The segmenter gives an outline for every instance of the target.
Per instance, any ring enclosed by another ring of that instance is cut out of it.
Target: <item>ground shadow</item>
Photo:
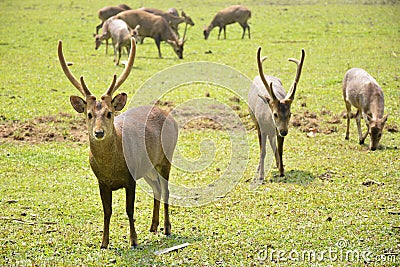
[[[278,171],[273,171],[272,174],[271,182],[280,183],[292,183],[302,185],[306,185],[314,181],[316,176],[312,173],[307,171],[299,170],[291,170],[286,172],[285,173],[285,177],[280,177]]]

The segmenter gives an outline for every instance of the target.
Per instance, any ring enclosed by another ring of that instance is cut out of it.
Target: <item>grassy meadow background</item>
[[[177,64],[196,61],[209,61],[229,65],[251,79],[257,75],[255,56],[259,45],[268,59],[264,66],[265,72],[280,77],[287,89],[295,76],[295,65],[287,61],[288,57],[299,57],[302,47],[306,52],[304,67],[292,109],[294,122],[284,146],[285,179],[276,178],[276,168],[267,175],[268,182],[254,189],[250,188],[258,162],[258,143],[255,130],[249,119],[245,101],[232,101],[233,94],[220,88],[203,85],[186,86],[162,98],[173,106],[191,98],[203,97],[206,93],[236,110],[248,131],[249,154],[240,155],[247,163],[243,177],[232,191],[203,207],[171,207],[172,236],[167,238],[160,233],[154,234],[148,232],[151,222],[152,198],[138,187],[136,197],[135,214],[139,245],[138,249],[130,251],[128,241],[129,231],[123,189],[114,193],[109,250],[100,250],[103,216],[96,178],[89,167],[84,119],[69,105],[69,96],[79,94],[61,71],[56,52],[58,40],[62,40],[66,59],[75,63],[72,69],[76,76],[83,75],[93,94],[100,95],[106,90],[114,73],[120,74],[123,68],[114,66],[112,51],[105,55],[105,45],[96,52],[92,35],[98,22],[97,10],[103,6],[120,4],[114,1],[20,1],[0,0],[0,87],[0,265],[9,266],[102,266],[109,265],[132,266],[217,266],[310,265],[307,261],[281,261],[261,260],[271,250],[294,251],[338,249],[338,242],[346,241],[344,249],[372,252],[371,262],[366,263],[362,260],[326,260],[310,262],[321,265],[384,266],[400,266],[400,207],[399,202],[400,180],[400,133],[400,3],[396,1],[240,1],[253,11],[250,21],[252,39],[240,39],[242,30],[238,24],[227,26],[227,40],[217,40],[218,29],[213,30],[208,40],[204,40],[202,31],[217,11],[236,2],[222,1],[154,1],[124,2],[134,8],[144,6],[164,9],[175,7],[191,16],[196,25],[189,29],[183,60],[179,60],[167,44],[160,45],[164,58],[159,60],[153,40],[147,38],[144,44],[137,47],[137,55],[132,73],[119,91],[124,91],[132,98],[137,88],[159,71]],[[346,123],[342,113],[345,109],[341,91],[341,82],[345,72],[352,67],[363,67],[381,84],[385,95],[385,110],[389,117],[381,142],[383,149],[373,152],[359,145],[355,121],[351,120],[350,141],[344,140]],[[229,137],[224,130],[205,127],[190,127],[182,130],[179,145],[181,154],[193,161],[201,156],[200,142],[207,137],[217,148],[214,164],[202,172],[194,174],[174,167],[171,173],[171,181],[189,186],[206,185],[216,179],[228,164],[230,149]],[[156,256],[153,252],[187,242],[192,245],[178,251]],[[315,138],[307,138],[308,126],[318,130]]]

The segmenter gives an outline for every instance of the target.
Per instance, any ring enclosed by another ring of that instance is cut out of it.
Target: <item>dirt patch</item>
[[[36,118],[25,122],[17,121],[8,121],[3,117],[0,126],[0,138],[4,141],[28,142],[30,143],[53,142],[58,142],[69,141],[83,143],[87,141],[87,127],[84,118],[81,116],[75,116],[65,113],[59,113],[58,115],[52,116],[45,116]]]
[[[301,113],[297,113],[292,115],[291,122],[293,127],[298,128],[303,132],[307,132],[307,133],[311,131],[317,133],[330,134],[338,131],[337,124],[341,124],[341,119],[340,115],[332,114],[332,112],[328,110],[322,110],[319,115],[316,113],[306,110]],[[329,118],[321,118],[321,116],[327,117]]]

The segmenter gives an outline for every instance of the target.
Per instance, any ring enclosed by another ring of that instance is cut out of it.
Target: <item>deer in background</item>
[[[284,139],[288,133],[288,128],[291,115],[291,105],[294,99],[298,83],[300,78],[305,55],[304,48],[302,51],[301,61],[291,58],[287,59],[297,64],[297,68],[296,75],[287,95],[280,79],[273,76],[265,76],[263,70],[262,63],[266,58],[260,59],[261,47],[257,50],[257,61],[259,74],[253,81],[249,94],[248,99],[250,115],[257,128],[260,151],[260,160],[258,165],[259,179],[264,181],[264,161],[266,154],[266,142],[267,138],[274,153],[277,166],[281,177],[285,176],[284,171],[283,159],[282,161]]]
[[[96,26],[96,34],[98,34],[99,29],[102,28],[104,22],[111,17],[114,16],[119,13],[126,10],[128,10],[132,9],[128,6],[124,4],[121,4],[117,6],[107,6],[102,8],[98,10],[98,17],[101,21],[101,23],[100,24]]]
[[[178,57],[178,58],[182,59],[185,39],[185,35],[179,40],[177,36],[173,31],[166,20],[162,17],[144,11],[138,10],[130,10],[119,13],[114,18],[122,19],[133,29],[138,25],[140,25],[140,37],[150,37],[154,39],[158,50],[159,57],[162,58],[160,47],[161,41],[165,41],[171,45]]]
[[[105,21],[102,27],[102,35],[95,35],[95,49],[97,50],[100,46],[103,40],[107,40],[111,37],[114,50],[114,61],[116,65],[119,65],[122,49],[125,47],[129,55],[130,52],[131,44],[131,37],[137,34],[138,29],[135,28],[134,30],[130,29],[128,25],[122,20],[112,17]],[[117,57],[117,50],[118,52],[118,60]]]
[[[383,129],[389,115],[384,115],[384,97],[382,89],[374,78],[364,70],[359,68],[352,68],[346,72],[343,82],[343,97],[345,102],[347,113],[347,127],[345,140],[349,140],[349,129],[351,114],[351,107],[353,106],[357,109],[356,120],[359,138],[359,143],[363,144],[368,134],[371,136],[369,148],[373,151],[377,149],[382,135]],[[367,130],[365,134],[362,134],[361,123],[361,116],[363,116],[367,126]]]
[[[239,5],[234,5],[221,10],[216,14],[211,22],[208,27],[205,27],[203,32],[206,40],[208,39],[210,33],[213,28],[218,26],[219,30],[218,39],[220,39],[220,35],[223,28],[224,32],[224,39],[226,39],[226,25],[232,24],[236,22],[240,24],[243,29],[242,40],[244,37],[246,29],[248,30],[248,35],[250,40],[250,28],[247,22],[250,17],[251,19],[251,11],[247,8],[243,6]]]
[[[153,190],[154,198],[153,216],[150,231],[156,232],[159,224],[159,212],[161,196],[164,203],[164,231],[166,235],[171,235],[171,225],[169,217],[169,193],[168,184],[171,162],[178,136],[178,129],[175,120],[164,111],[156,107],[148,107],[144,106],[130,109],[116,117],[116,112],[123,109],[127,101],[127,96],[124,92],[112,97],[115,92],[126,80],[133,66],[136,50],[135,42],[132,37],[131,44],[132,48],[125,68],[118,79],[115,74],[112,83],[105,93],[98,100],[89,90],[82,75],[79,82],[70,71],[63,54],[61,40],[58,45],[58,55],[61,66],[65,74],[70,81],[84,97],[70,96],[70,102],[76,111],[85,115],[88,127],[90,151],[89,158],[91,167],[98,180],[104,215],[104,227],[101,248],[106,249],[109,243],[109,228],[112,211],[112,191],[122,188],[126,190],[126,212],[129,218],[130,232],[130,244],[133,249],[138,245],[137,236],[134,225],[134,207],[136,180],[143,178],[149,183]]]
[[[138,9],[138,10],[147,11],[145,12],[151,13],[155,15],[161,16],[165,19],[166,19],[172,29],[179,38],[178,25],[182,23],[186,23],[185,31],[184,36],[186,33],[186,29],[187,25],[195,26],[193,25],[195,25],[192,19],[188,16],[186,14],[183,10],[181,13],[181,17],[178,16],[180,15],[174,15],[169,12],[167,12],[154,8],[149,8],[143,7]]]

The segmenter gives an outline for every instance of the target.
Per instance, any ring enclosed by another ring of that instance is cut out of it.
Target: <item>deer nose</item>
[[[102,139],[104,136],[104,130],[96,130],[95,132],[94,130],[94,134],[97,139]]]
[[[281,130],[280,133],[281,136],[284,137],[288,134],[288,131],[286,130]]]
[[[376,147],[371,147],[371,151],[375,151],[376,149]]]

